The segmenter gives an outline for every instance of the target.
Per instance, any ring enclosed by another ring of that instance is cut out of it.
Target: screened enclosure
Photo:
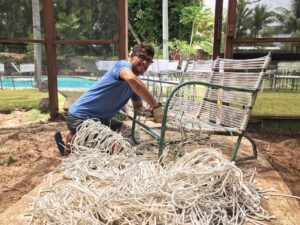
[[[115,60],[127,57],[127,1],[121,0],[97,0],[77,1],[67,0],[63,1],[55,0],[24,0],[20,1],[0,1],[0,15],[1,19],[0,28],[0,63],[1,67],[0,74],[5,77],[6,82],[12,81],[12,87],[15,87],[15,82],[18,78],[27,79],[39,88],[45,81],[49,89],[49,94],[52,114],[58,114],[57,95],[57,75],[66,76],[87,76],[92,77],[97,75],[98,71],[96,65],[96,60]],[[31,69],[23,70],[21,70],[26,67]]]

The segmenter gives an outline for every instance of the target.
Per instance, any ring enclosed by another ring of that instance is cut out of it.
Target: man
[[[141,44],[135,46],[130,57],[130,61],[120,60],[109,70],[86,92],[72,105],[68,112],[67,118],[66,118],[69,131],[66,138],[66,148],[68,149],[77,128],[84,120],[95,118],[99,119],[103,124],[108,126],[115,131],[120,131],[128,127],[121,122],[113,119],[112,119],[125,105],[131,98],[134,109],[145,110],[142,102],[142,98],[146,102],[153,111],[155,122],[161,122],[162,110],[160,103],[150,94],[145,84],[137,77],[145,72],[153,61],[154,54],[154,50],[151,45]],[[67,152],[62,153],[61,148],[60,150],[63,155],[69,154]]]

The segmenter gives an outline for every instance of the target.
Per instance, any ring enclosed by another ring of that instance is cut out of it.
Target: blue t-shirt
[[[127,82],[119,77],[120,71],[122,69],[131,69],[131,64],[125,60],[121,60],[116,63],[111,69],[106,72],[100,80],[99,80],[86,92],[73,104],[69,110],[69,113],[74,116],[84,119],[93,118],[98,118],[102,120],[109,120],[123,108],[130,98],[135,101],[141,101],[141,98],[135,94]]]

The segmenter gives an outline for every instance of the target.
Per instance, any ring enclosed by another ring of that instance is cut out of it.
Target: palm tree
[[[236,36],[239,37],[245,37],[249,36],[249,32],[251,25],[251,19],[252,9],[248,8],[248,5],[252,3],[247,0],[239,0],[237,6],[237,11],[236,16],[237,14],[236,23]]]
[[[289,10],[285,8],[281,7],[278,7],[277,10],[281,13],[277,13],[276,16],[277,19],[280,24],[281,25],[277,28],[283,33],[287,33],[293,35],[291,36],[295,36],[299,35],[300,31],[300,0],[291,0],[291,9]]]
[[[273,16],[275,14],[271,11],[267,11],[267,5],[262,4],[260,5],[256,5],[253,11],[252,22],[253,28],[252,26],[251,33],[256,37],[258,37],[259,33],[264,29],[262,28],[269,26],[267,25],[275,21],[274,20]]]

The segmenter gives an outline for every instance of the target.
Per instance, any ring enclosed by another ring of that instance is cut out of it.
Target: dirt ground
[[[14,204],[25,194],[41,183],[43,176],[53,170],[59,163],[62,158],[59,154],[53,136],[56,130],[60,130],[64,135],[66,131],[66,127],[64,121],[57,121],[51,122],[45,121],[41,121],[30,123],[26,122],[26,112],[19,112],[17,111],[7,115],[0,113],[0,213]],[[259,149],[273,166],[280,174],[294,195],[300,196],[300,140],[299,136],[278,135],[265,133],[254,132],[253,134]]]

